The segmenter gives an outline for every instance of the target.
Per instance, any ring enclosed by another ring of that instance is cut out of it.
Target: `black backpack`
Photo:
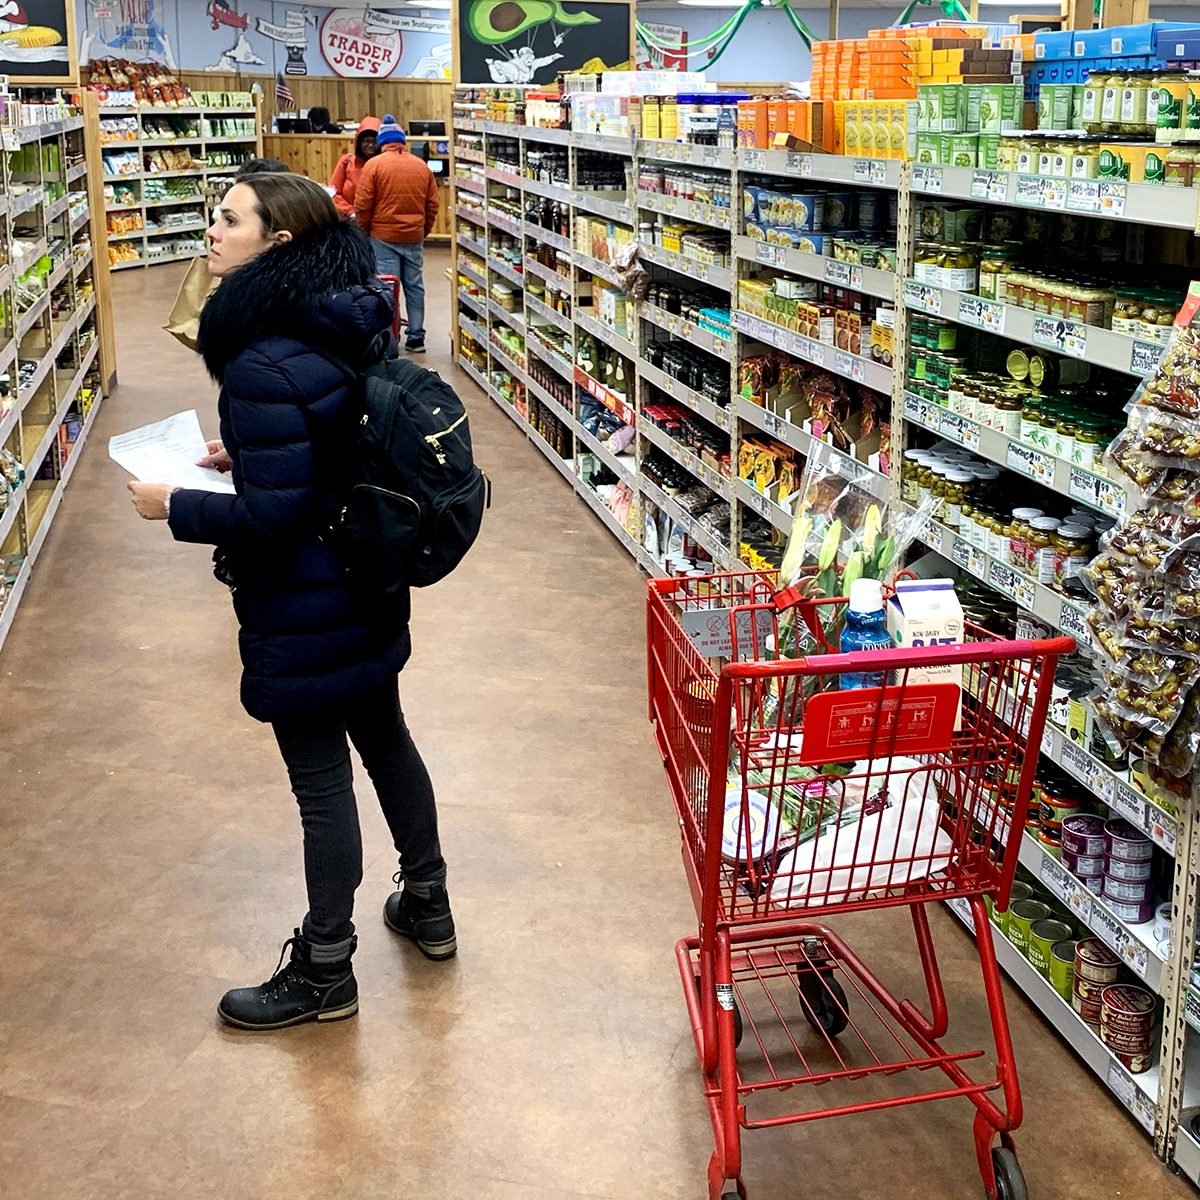
[[[340,361],[336,364],[357,380],[362,409],[347,496],[330,529],[329,540],[352,580],[363,587],[391,595],[407,587],[423,587],[438,582],[456,568],[476,539],[491,498],[491,483],[474,462],[467,414],[460,398],[435,372],[394,357],[356,371]]]

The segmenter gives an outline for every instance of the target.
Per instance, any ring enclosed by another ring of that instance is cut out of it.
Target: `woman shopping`
[[[351,960],[357,942],[352,917],[354,894],[362,876],[362,847],[348,743],[357,748],[377,793],[401,862],[397,890],[385,901],[384,921],[432,959],[447,959],[457,951],[432,787],[400,708],[397,677],[410,652],[407,596],[385,608],[353,590],[321,533],[339,507],[358,417],[351,384],[326,354],[363,366],[393,352],[391,292],[376,279],[373,252],[364,233],[340,218],[323,187],[299,175],[266,174],[247,177],[227,192],[209,230],[209,270],[222,281],[204,306],[198,348],[219,388],[220,433],[202,464],[231,472],[235,495],[132,482],[133,506],[145,520],[167,520],[176,540],[216,546],[216,574],[232,589],[243,669],[241,695],[250,716],[271,724],[300,809],[309,912],[285,946],[276,974],[261,986],[232,989],[220,1002],[218,1013],[229,1025],[271,1030],[311,1020],[335,1020],[353,1016],[359,1004]]]
[[[355,198],[358,180],[366,163],[380,152],[376,139],[380,126],[380,119],[365,115],[360,122],[355,137],[354,150],[340,158],[328,183],[334,190],[333,200],[339,212],[347,217],[355,214]]]

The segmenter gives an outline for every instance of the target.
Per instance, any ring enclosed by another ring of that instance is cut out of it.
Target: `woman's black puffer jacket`
[[[319,536],[340,505],[359,414],[354,385],[322,351],[355,366],[376,360],[388,347],[393,312],[391,292],[378,281],[369,240],[353,226],[341,222],[268,250],[226,278],[207,301],[200,323],[199,348],[210,374],[220,383],[220,436],[231,457],[235,495],[184,489],[171,496],[169,525],[176,540],[215,545],[222,578],[231,584],[240,630],[243,705],[252,717],[267,722],[337,708],[347,699],[390,680],[410,654],[407,596],[383,610],[351,589],[338,561]]]

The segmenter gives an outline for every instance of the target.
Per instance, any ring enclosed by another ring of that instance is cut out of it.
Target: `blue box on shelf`
[[[1200,26],[1190,31],[1163,30],[1156,33],[1156,55],[1169,63],[1200,61]]]
[[[1160,22],[1151,21],[1141,23],[1091,31],[1088,36],[1100,45],[1098,54],[1115,58],[1150,57],[1158,55],[1157,40],[1163,33],[1175,31],[1200,35],[1200,25],[1195,22]]]
[[[1053,61],[1071,57],[1073,53],[1072,45],[1075,31],[1047,31],[1035,33],[1035,45],[1034,56],[1036,61]]]

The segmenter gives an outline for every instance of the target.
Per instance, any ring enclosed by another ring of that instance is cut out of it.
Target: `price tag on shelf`
[[[786,161],[789,172],[804,177],[811,177],[813,172],[813,159],[810,153],[788,152]]]
[[[962,295],[959,301],[959,318],[962,323],[979,328],[983,325],[982,299],[976,296]]]
[[[1157,366],[1165,347],[1160,343],[1149,343],[1135,340],[1131,349],[1130,360],[1130,373],[1144,377],[1149,376]]]
[[[904,412],[905,418],[914,421],[923,425],[928,424],[928,402],[910,393],[905,393],[904,400]]]
[[[1087,326],[1080,323],[1039,315],[1034,318],[1031,340],[1036,344],[1076,358],[1087,358]]]
[[[969,449],[978,450],[980,437],[980,426],[959,414],[947,412],[941,413],[940,428],[944,436]]]
[[[831,259],[826,259],[824,267],[825,282],[844,287],[849,286],[851,277],[851,267],[849,263],[841,262]]]
[[[946,902],[948,906],[974,933],[975,926],[972,911],[967,901],[961,897],[955,897]]]
[[[1088,754],[1081,748],[1064,735],[1062,744],[1061,765],[1079,780],[1090,786],[1093,772],[1093,763]]]
[[[706,165],[717,165],[721,159],[721,148],[712,146],[705,146],[701,148],[701,162]]]
[[[1127,198],[1127,187],[1126,183],[1101,180],[1100,185],[1099,210],[1102,215],[1118,219],[1124,215]]]
[[[1014,202],[1017,204],[1034,207],[1042,207],[1044,203],[1043,181],[1041,177],[1029,175],[1017,175]]]
[[[863,287],[863,269],[861,265],[850,264],[850,269],[849,286],[851,289],[861,291]]]
[[[972,174],[970,193],[972,199],[983,200],[988,199],[991,172],[984,170],[975,170]]]
[[[769,519],[773,505],[768,498],[756,489],[750,488],[751,496],[750,502],[752,507],[763,517]]]
[[[1065,210],[1069,188],[1069,181],[1064,178],[1050,178],[1043,180],[1043,204],[1047,209],[1058,210]]]
[[[934,167],[921,165],[913,167],[912,178],[912,186],[914,190],[932,194],[941,194],[943,187],[943,173],[940,167]]]
[[[1067,210],[1085,213],[1095,213],[1099,210],[1100,200],[1100,183],[1096,180],[1074,179],[1069,182],[1067,201]]]
[[[757,242],[755,248],[755,256],[757,262],[771,266],[777,266],[781,265],[783,247],[761,242]]]
[[[1053,483],[1054,479],[1056,459],[1021,443],[1009,441],[1006,452],[1006,464],[1009,468],[1029,477],[1045,483]]]
[[[1057,897],[1066,904],[1071,889],[1070,882],[1071,878],[1065,868],[1058,862],[1047,855],[1042,858],[1039,873],[1042,883]]]
[[[742,150],[742,162],[744,169],[752,171],[760,171],[765,170],[766,164],[765,152],[757,150]]]
[[[965,570],[970,570],[971,554],[973,547],[962,539],[956,536],[952,541],[950,558],[953,563]]]
[[[940,316],[942,311],[942,292],[940,288],[920,283],[914,280],[906,279],[903,286],[903,294],[906,307],[915,308],[931,315]]]
[[[991,559],[988,569],[988,583],[1003,594],[1013,599],[1024,608],[1031,609],[1036,598],[1036,593],[1033,583],[1003,563]]]
[[[756,413],[756,417],[760,420],[764,430],[778,437],[782,437],[786,430],[787,422],[775,413],[762,409],[760,413]]]
[[[681,265],[678,256],[673,256],[673,265],[682,273],[689,273],[689,270],[694,270],[696,278],[704,282],[708,282],[710,277],[710,271],[707,264],[696,262],[686,265]]]
[[[881,160],[870,160],[869,184],[881,187],[887,186],[887,170],[886,163]]]
[[[1119,518],[1124,515],[1127,501],[1126,494],[1123,488],[1117,481],[1098,477],[1095,484],[1096,498],[1097,505],[1108,514]]]
[[[1126,965],[1142,979],[1146,978],[1148,966],[1148,951],[1145,945],[1131,933],[1129,929],[1099,902],[1093,902],[1092,910],[1091,927],[1111,949],[1123,959]]]
[[[1064,601],[1059,610],[1058,627],[1063,633],[1074,637],[1081,642],[1086,643],[1089,639],[1089,631],[1086,624],[1084,611],[1070,601]]]
[[[1170,854],[1175,855],[1177,849],[1178,823],[1175,818],[1166,813],[1152,804],[1147,804],[1147,810],[1151,835],[1154,841]]]
[[[852,166],[852,172],[853,182],[857,184],[867,184],[870,182],[871,170],[871,161],[867,159],[854,159]]]
[[[1111,798],[1107,802],[1112,809],[1141,830],[1148,829],[1146,802],[1143,797],[1127,784],[1117,782],[1112,790]]]

